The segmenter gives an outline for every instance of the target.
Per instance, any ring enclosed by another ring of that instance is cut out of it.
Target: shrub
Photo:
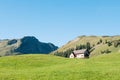
[[[108,46],[112,46],[112,42],[109,41],[107,42]]]
[[[100,39],[97,43],[97,44],[101,44],[102,43],[102,39]]]
[[[101,51],[101,54],[105,54],[106,53],[107,54],[112,52],[108,49],[105,50]]]
[[[102,43],[102,39],[101,38],[99,42]]]
[[[116,40],[115,42],[114,40],[114,47],[118,47],[120,44],[120,40]]]

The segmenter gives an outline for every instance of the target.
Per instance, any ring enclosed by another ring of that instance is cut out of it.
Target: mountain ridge
[[[38,39],[33,36],[26,36],[20,39],[12,39],[8,40],[10,39],[5,39],[0,41],[0,56],[12,55],[17,54],[27,54],[32,53],[32,54],[36,53],[40,53],[47,54],[57,49],[58,47],[51,43],[40,42]]]

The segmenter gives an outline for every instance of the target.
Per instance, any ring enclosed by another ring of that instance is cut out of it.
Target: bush
[[[105,50],[101,51],[101,54],[105,54],[106,53],[107,54],[112,52],[108,49]]]
[[[102,43],[102,39],[100,39],[97,43],[97,44],[101,44]]]
[[[116,40],[115,42],[114,40],[114,47],[118,47],[120,44],[120,40]]]
[[[108,46],[112,46],[112,42],[109,41],[107,42]]]
[[[99,42],[102,43],[102,39],[101,38]]]

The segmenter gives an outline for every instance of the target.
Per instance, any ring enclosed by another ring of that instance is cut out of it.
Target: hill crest
[[[90,43],[90,47],[91,47],[90,51],[91,53],[90,55],[91,57],[96,56],[103,54],[105,54],[113,52],[118,52],[120,51],[119,47],[120,49],[120,37],[119,35],[113,36],[87,36],[83,35],[85,36],[79,36],[76,38],[70,41],[66,44],[61,47],[57,50],[52,53],[52,54],[60,56],[67,57],[65,56],[69,57],[71,51],[77,48],[81,48],[79,47],[84,46],[85,49],[87,47],[85,47],[87,43]]]

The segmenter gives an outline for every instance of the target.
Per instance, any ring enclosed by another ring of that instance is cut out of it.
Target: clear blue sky
[[[83,35],[120,35],[120,0],[0,0],[0,39],[13,38],[21,38],[21,37],[29,35],[30,36],[36,36],[40,41],[47,42],[51,42],[55,44],[56,45],[60,46],[73,39],[78,36]]]

